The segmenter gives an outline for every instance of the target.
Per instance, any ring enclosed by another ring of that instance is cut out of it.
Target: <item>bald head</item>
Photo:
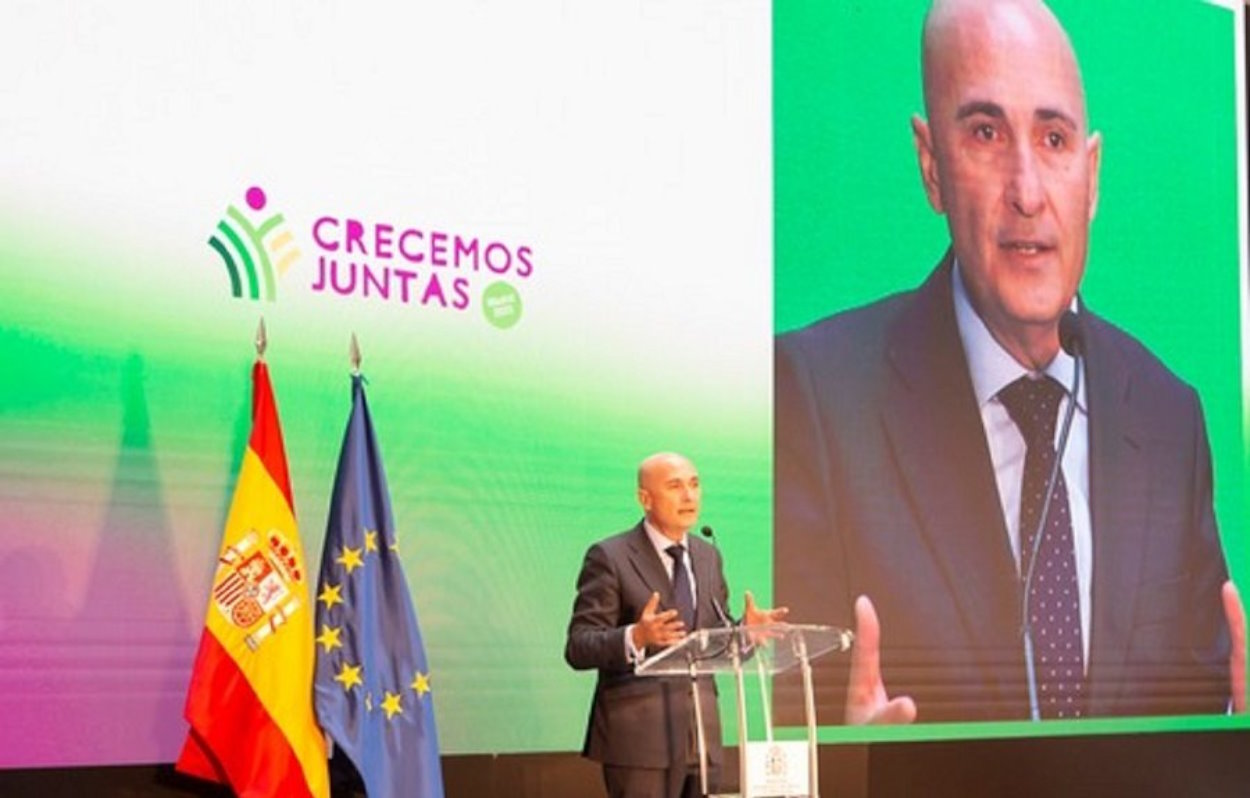
[[[1067,77],[1080,100],[1082,122],[1084,118],[1084,92],[1076,57],[1066,31],[1048,7],[1039,0],[935,0],[925,18],[922,37],[922,69],[926,114],[933,120],[935,103],[948,83],[957,76],[951,74],[958,64],[996,54],[1044,55],[1045,59],[1033,62],[1036,70],[1060,71]]]
[[[701,500],[701,492],[699,476],[693,464],[682,455],[670,452],[655,453],[643,460],[638,469],[638,499],[649,522],[664,535],[674,540],[680,540],[697,521]]]
[[[680,454],[672,452],[659,452],[648,456],[639,464],[637,475],[637,483],[640,488],[660,477],[669,470],[675,468],[686,467],[693,470],[693,466],[687,458]]]

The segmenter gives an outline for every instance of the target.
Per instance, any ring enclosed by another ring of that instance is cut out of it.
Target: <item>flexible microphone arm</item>
[[[1047,524],[1051,497],[1058,479],[1075,411],[1084,363],[1083,352],[1083,337],[1080,317],[1069,309],[1061,318],[1059,325],[1059,337],[1062,348],[1075,358],[1074,374],[1068,402],[1062,423],[1055,459],[1052,465],[1044,494],[1047,498],[1043,504],[1029,556],[1029,564],[1023,584],[1022,617],[1021,627],[1025,651],[1026,676],[1028,689],[1030,716],[1032,720],[1040,720],[1040,708],[1031,634],[1030,613],[1030,592],[1038,555]]]
[[[728,613],[716,596],[713,593],[710,597],[714,610],[723,626],[732,628],[738,625],[738,622],[733,619]],[[704,537],[712,541],[713,545],[719,550],[718,542],[711,527],[706,525],[701,527],[700,532]]]

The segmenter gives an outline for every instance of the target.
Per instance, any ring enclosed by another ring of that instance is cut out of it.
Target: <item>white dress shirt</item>
[[[644,519],[644,529],[651,544],[655,549],[671,583],[675,564],[674,559],[667,553],[667,549],[673,545],[682,545],[686,550],[683,560],[691,590],[692,603],[697,607],[697,586],[692,565],[692,553],[688,544],[688,536],[684,533],[679,541],[674,541],[664,535],[648,521]],[[645,651],[634,646],[632,635],[632,631],[635,624],[631,623],[625,629],[626,660],[632,663],[640,662],[645,656]]]
[[[952,274],[956,319],[993,466],[1010,545],[1018,570],[1020,563],[1020,496],[1026,451],[1026,442],[996,394],[1021,376],[1032,373],[1013,358],[994,338],[970,303],[957,262]],[[1062,461],[1062,470],[1067,488],[1079,592],[1083,653],[1086,672],[1089,666],[1092,564],[1092,543],[1089,495],[1089,460],[1088,413],[1085,372],[1083,372],[1071,429]],[[1060,404],[1056,426],[1056,446],[1066,410],[1075,369],[1075,359],[1061,349],[1044,371],[1065,388],[1065,394]]]

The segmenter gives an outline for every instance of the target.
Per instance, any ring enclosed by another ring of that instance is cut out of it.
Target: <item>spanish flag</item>
[[[240,797],[329,798],[326,744],[314,716],[312,697],[314,647],[308,577],[294,513],[287,465],[276,406],[265,362],[258,359],[253,368],[252,429],[225,527],[205,623],[188,690],[185,716],[191,727],[176,767],[180,772],[228,785]]]

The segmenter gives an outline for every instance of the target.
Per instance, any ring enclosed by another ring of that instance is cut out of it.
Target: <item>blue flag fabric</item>
[[[402,570],[385,475],[360,375],[352,376],[353,405],[341,451],[324,542],[316,604],[317,658],[315,672],[315,712],[323,729],[354,763],[364,782],[369,798],[443,798],[443,789],[429,669],[415,611]]]

